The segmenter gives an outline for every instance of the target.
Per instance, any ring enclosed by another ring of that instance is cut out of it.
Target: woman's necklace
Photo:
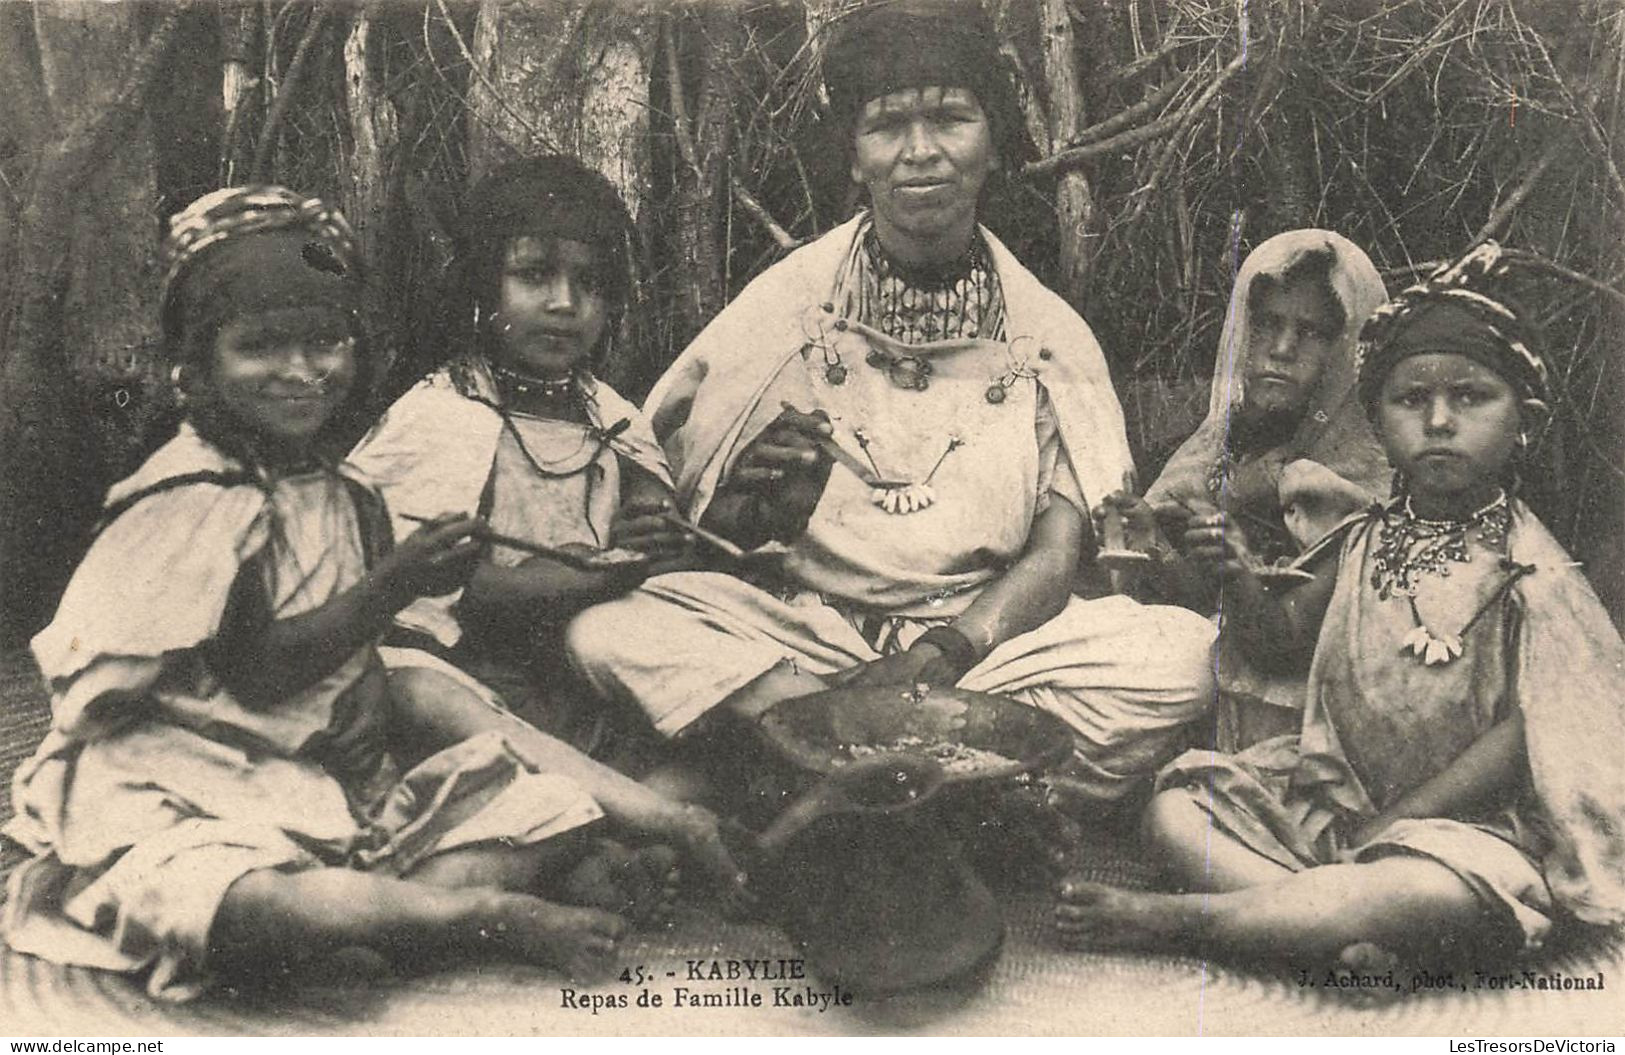
[[[1399,592],[1414,598],[1419,579],[1426,574],[1448,577],[1451,563],[1468,563],[1471,559],[1466,540],[1470,531],[1475,531],[1479,540],[1489,548],[1498,549],[1504,545],[1511,518],[1507,496],[1504,490],[1465,519],[1426,519],[1415,514],[1408,496],[1404,500],[1401,517],[1385,517],[1379,535],[1371,583],[1384,601]]]
[[[966,444],[957,434],[950,433],[945,449],[922,480],[912,483],[876,486],[871,491],[871,501],[886,512],[896,515],[910,514],[928,508],[936,502],[936,494],[931,482],[945,460],[956,450]],[[872,453],[873,442],[865,430],[860,427],[852,429],[854,436],[875,474],[877,480],[887,480],[887,474],[881,471]]]

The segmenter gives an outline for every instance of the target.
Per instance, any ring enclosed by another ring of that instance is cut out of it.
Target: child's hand
[[[1165,552],[1172,550],[1158,520],[1159,512],[1143,498],[1126,491],[1118,491],[1103,497],[1093,511],[1094,526],[1098,538],[1105,539],[1107,515],[1113,511],[1120,518],[1124,544],[1129,548],[1148,553]]]
[[[618,510],[610,524],[609,541],[611,546],[642,552],[651,558],[645,573],[652,575],[699,566],[694,535],[670,519],[675,507],[670,499],[662,498],[631,499]]]
[[[479,518],[468,516],[440,517],[423,525],[379,563],[376,573],[389,597],[404,604],[418,597],[443,595],[464,586],[480,557],[480,544],[472,537],[484,524]]]
[[[1249,573],[1256,561],[1248,548],[1241,530],[1229,525],[1223,512],[1215,511],[1210,513],[1198,512],[1189,519],[1182,538],[1181,549],[1189,562],[1205,574],[1234,577]]]

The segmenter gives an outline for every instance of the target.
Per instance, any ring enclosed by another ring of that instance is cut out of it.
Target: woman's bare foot
[[[559,896],[572,904],[595,907],[626,916],[640,926],[668,923],[677,897],[680,878],[675,851],[663,844],[630,849],[611,839],[600,839],[563,880],[558,889]]]
[[[619,942],[628,928],[622,917],[596,909],[561,905],[527,895],[493,892],[483,910],[477,914],[477,934],[480,942],[521,961],[544,965],[561,971],[575,981],[590,982],[603,979],[612,971]]]
[[[1358,942],[1345,947],[1338,956],[1338,967],[1363,974],[1380,974],[1399,971],[1403,966],[1401,958],[1382,946],[1369,942]]]
[[[1200,906],[1185,895],[1135,892],[1075,879],[1065,879],[1058,886],[1054,919],[1061,942],[1069,947],[1099,949],[1156,949],[1173,947],[1192,942],[1199,930]]]

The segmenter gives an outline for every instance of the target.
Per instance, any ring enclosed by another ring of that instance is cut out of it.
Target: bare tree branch
[[[1107,138],[1133,126],[1145,118],[1160,110],[1194,79],[1192,75],[1186,75],[1161,86],[1140,101],[1083,130],[1063,148],[1068,150]]]
[[[1492,211],[1484,224],[1472,238],[1471,243],[1476,244],[1494,236],[1528,197],[1546,171],[1567,145],[1567,137],[1560,132],[1554,132],[1537,159],[1524,173],[1515,187]]]
[[[327,17],[328,9],[320,4],[313,6],[308,21],[286,73],[277,91],[260,137],[253,160],[252,171],[257,179],[264,181],[274,178],[269,167],[287,110],[312,47]]]
[[[769,212],[743,185],[731,172],[729,178],[730,192],[735,202],[762,227],[781,248],[786,250],[798,248],[805,240],[795,238],[777,222]]]
[[[685,93],[682,85],[680,65],[674,33],[668,20],[661,27],[662,42],[667,65],[670,100],[675,137],[681,158],[699,181],[705,178],[694,139]],[[731,171],[727,177],[731,197],[747,215],[757,222],[782,249],[794,249],[803,243],[784,228]]]
[[[1199,97],[1183,110],[1167,115],[1148,124],[1093,143],[1060,151],[1050,156],[1027,164],[1022,171],[1027,175],[1032,176],[1070,169],[1101,155],[1130,149],[1174,131],[1208,108],[1227,82],[1246,65],[1246,53],[1237,54],[1219,73]]]

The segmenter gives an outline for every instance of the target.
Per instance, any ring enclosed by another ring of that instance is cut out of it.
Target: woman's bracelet
[[[942,625],[929,628],[915,640],[914,644],[926,644],[936,648],[963,673],[968,671],[980,661],[981,657],[974,643],[961,631],[949,625]]]

